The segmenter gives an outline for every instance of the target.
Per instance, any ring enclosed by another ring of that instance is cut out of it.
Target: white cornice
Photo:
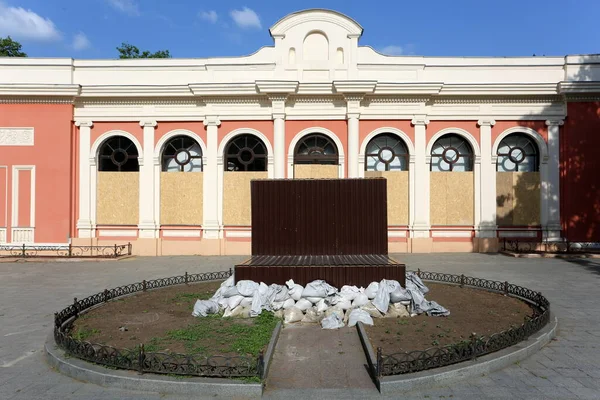
[[[444,84],[440,92],[441,96],[472,95],[487,96],[510,95],[549,95],[558,93],[558,88],[556,83],[508,83],[492,84],[480,83],[478,84]]]
[[[80,94],[80,86],[72,84],[0,84],[0,96],[57,96],[74,97]]]
[[[333,86],[336,92],[345,94],[352,93],[372,93],[377,85],[377,81],[371,80],[347,80],[343,81],[333,81]]]
[[[198,83],[190,84],[189,87],[195,96],[211,96],[242,95],[256,95],[258,92],[256,82],[250,83]]]
[[[378,82],[374,92],[375,95],[426,95],[439,94],[444,84],[439,82],[426,83],[428,82],[418,83],[380,83]]]
[[[564,94],[577,94],[600,93],[600,81],[590,81],[588,82],[559,82],[559,93]]]
[[[333,87],[332,82],[325,82],[321,83],[300,83],[296,94],[305,95],[321,95],[326,94],[331,95],[333,91]]]
[[[256,80],[256,86],[260,93],[275,94],[291,94],[297,91],[299,85],[299,81],[288,81],[266,80]]]
[[[187,85],[134,85],[108,85],[104,86],[83,86],[81,90],[81,97],[139,97],[174,96],[178,97],[185,96],[193,96],[189,86]]]

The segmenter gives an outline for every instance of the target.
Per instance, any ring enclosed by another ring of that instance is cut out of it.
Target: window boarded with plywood
[[[294,178],[301,179],[334,179],[339,178],[339,165],[330,165],[308,164],[298,164],[294,166]]]
[[[251,203],[250,182],[255,179],[268,179],[268,173],[266,172],[224,172],[223,212],[223,221],[224,225],[235,226],[251,226]]]
[[[135,172],[98,172],[97,193],[97,224],[104,225],[138,225],[139,221],[139,173]]]
[[[469,226],[474,224],[474,183],[473,172],[430,172],[430,201],[431,225]]]
[[[539,172],[497,172],[496,179],[497,224],[500,226],[535,226],[540,224],[540,201],[541,185]]]
[[[382,177],[386,179],[387,185],[387,205],[388,225],[408,225],[409,221],[409,175],[408,171],[365,171],[365,178],[369,178]]]
[[[202,225],[203,219],[203,172],[188,173],[184,172],[162,172],[160,177],[161,181],[160,192],[160,223],[163,225]]]

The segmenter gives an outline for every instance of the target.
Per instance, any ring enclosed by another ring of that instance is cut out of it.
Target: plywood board
[[[446,225],[474,225],[474,181],[473,172],[447,172],[446,212],[447,216]]]
[[[160,223],[163,225],[202,225],[203,221],[203,172],[161,172],[160,201]]]
[[[500,226],[513,226],[513,202],[514,198],[513,183],[513,172],[496,172],[496,223]]]
[[[514,225],[540,225],[540,179],[539,172],[514,172],[513,177],[514,198],[513,207],[514,207],[513,220]]]
[[[250,181],[254,179],[268,179],[268,172],[224,172],[223,214],[223,221],[224,225],[243,226],[251,226],[251,202]]]
[[[97,205],[97,223],[103,225],[139,225],[139,172],[98,172]]]
[[[408,225],[409,221],[409,171],[365,171],[365,177],[384,177],[387,181],[387,199],[388,225]]]
[[[335,165],[325,165],[299,164],[294,166],[294,178],[303,179],[322,179],[331,178],[335,179],[339,178],[339,166]]]
[[[430,172],[430,213],[431,225],[447,225],[447,206],[446,202],[447,190],[447,176],[450,173],[444,172]]]

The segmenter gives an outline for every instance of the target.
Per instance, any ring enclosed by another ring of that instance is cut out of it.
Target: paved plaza
[[[455,399],[600,399],[600,308],[597,303],[600,292],[600,259],[574,260],[512,258],[500,255],[470,254],[442,254],[420,255],[405,254],[395,257],[407,264],[409,268],[469,275],[495,280],[507,281],[542,292],[551,301],[551,308],[560,321],[557,338],[538,353],[519,364],[485,376],[423,391],[405,394],[401,398]],[[166,394],[114,390],[73,380],[50,369],[44,360],[43,345],[52,328],[53,314],[71,302],[74,297],[81,298],[105,289],[142,280],[191,273],[224,270],[246,257],[159,257],[153,258],[137,258],[119,261],[86,262],[0,263],[0,400],[49,399],[184,399]],[[267,391],[268,398],[365,398],[365,392],[353,390],[311,390],[301,391]],[[383,398],[375,393],[372,398]]]

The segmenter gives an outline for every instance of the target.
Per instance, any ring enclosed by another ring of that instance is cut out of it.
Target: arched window
[[[115,136],[106,140],[100,147],[98,157],[98,170],[100,171],[139,172],[138,154],[138,150],[134,143],[130,139],[123,136]]]
[[[324,164],[335,165],[339,164],[339,159],[337,146],[335,144],[329,137],[321,134],[309,134],[301,139],[296,146],[294,154],[294,164]]]
[[[225,167],[225,171],[267,171],[267,152],[265,144],[256,136],[249,134],[243,134],[232,139],[227,145],[225,149],[225,156],[226,160]]]
[[[202,161],[202,151],[200,146],[193,138],[186,136],[177,136],[172,138],[168,141],[163,149],[162,156],[162,171],[167,172],[201,172],[203,168]]]
[[[531,138],[524,134],[518,133],[507,135],[500,143],[497,152],[497,171],[502,172],[535,172],[539,170],[539,154],[537,146]]]
[[[373,138],[368,144],[366,148],[365,159],[365,171],[404,171],[408,170],[408,162],[409,154],[406,146],[402,140],[394,134],[384,133]]]
[[[434,143],[431,152],[431,171],[454,171],[461,172],[473,170],[473,152],[471,147],[466,139],[456,134],[448,134],[443,136]]]

